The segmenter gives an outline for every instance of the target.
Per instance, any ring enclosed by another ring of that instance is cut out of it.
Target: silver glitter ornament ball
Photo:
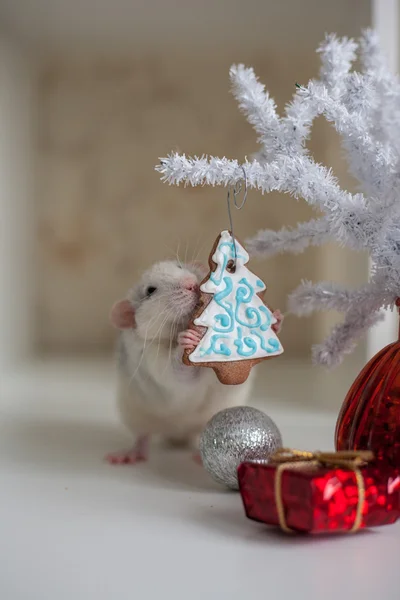
[[[280,432],[273,420],[263,412],[255,408],[243,406],[230,408],[221,411],[214,415],[206,426],[201,436],[199,448],[203,466],[216,481],[232,489],[238,489],[237,467],[246,460],[266,460],[276,450],[282,446],[282,440]]]

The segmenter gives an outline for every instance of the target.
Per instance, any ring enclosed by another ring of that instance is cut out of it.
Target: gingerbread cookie
[[[270,309],[265,305],[262,299],[266,288],[265,284],[245,266],[249,259],[249,255],[235,236],[236,253],[233,239],[229,231],[223,231],[215,242],[209,258],[210,273],[202,282],[200,288],[201,294],[199,306],[192,318],[189,328],[193,329],[202,336],[195,349],[185,350],[183,360],[186,365],[210,367],[214,369],[218,378],[222,383],[232,385],[243,383],[248,378],[251,368],[260,361],[279,355],[283,352],[282,346],[272,327],[277,321]]]

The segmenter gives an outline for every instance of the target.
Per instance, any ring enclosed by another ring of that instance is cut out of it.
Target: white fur
[[[181,270],[172,261],[157,264],[144,275],[141,281],[131,292],[130,297],[136,309],[137,328],[125,330],[121,333],[121,351],[117,399],[122,421],[136,437],[153,433],[175,441],[195,441],[212,415],[224,408],[246,404],[251,390],[252,375],[243,385],[231,386],[221,384],[211,368],[186,366],[182,362],[182,351],[177,342],[177,335],[186,329],[196,301],[180,289],[180,281],[194,276],[199,285],[204,274],[199,267],[185,266]],[[152,298],[143,299],[143,292],[150,284],[158,289]]]

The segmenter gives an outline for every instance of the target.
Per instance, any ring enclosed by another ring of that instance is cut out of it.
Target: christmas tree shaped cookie
[[[190,326],[202,336],[194,350],[186,350],[183,359],[186,365],[212,367],[221,382],[227,384],[240,384],[246,380],[252,367],[262,360],[277,356],[283,352],[282,346],[272,327],[277,321],[271,311],[264,303],[262,299],[266,287],[264,283],[245,266],[249,260],[249,255],[237,239],[233,240],[229,231],[223,231],[217,239],[211,252],[209,261],[210,273],[203,281],[200,288],[201,294],[200,305],[193,317]]]

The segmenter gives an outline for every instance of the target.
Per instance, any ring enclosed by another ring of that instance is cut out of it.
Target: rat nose
[[[184,289],[197,292],[199,291],[199,287],[196,281],[191,278],[184,278],[182,281],[182,285]]]

